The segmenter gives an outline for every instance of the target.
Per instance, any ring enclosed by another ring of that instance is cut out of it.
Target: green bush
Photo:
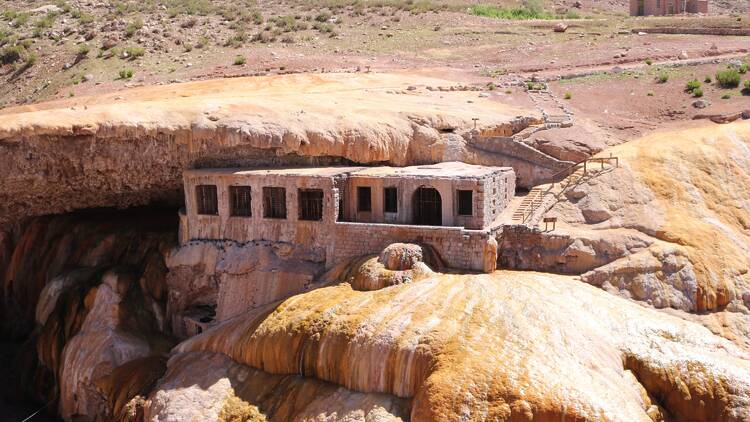
[[[739,66],[738,70],[740,74],[744,74],[747,73],[748,70],[750,70],[750,65],[746,64],[743,64]]]
[[[243,65],[246,63],[246,59],[245,57],[241,55],[237,55],[234,60],[233,64],[239,66],[239,65]]]
[[[123,69],[119,71],[119,78],[122,79],[128,79],[132,78],[134,73],[132,69]]]
[[[652,91],[648,91],[646,95],[650,97],[653,97],[654,96],[654,92]]]
[[[134,46],[130,46],[132,47],[127,47],[125,51],[127,54],[129,58],[134,59],[141,57],[145,54],[145,49],[142,47]]]
[[[77,55],[82,58],[88,56],[88,55],[90,51],[90,46],[84,43],[79,45]]]
[[[712,83],[712,79],[710,75],[709,77],[708,75],[704,78],[704,82],[708,84]]]
[[[669,73],[662,71],[657,76],[657,82],[660,83],[666,83],[669,79]]]
[[[750,95],[750,80],[746,80],[748,81],[745,81],[743,90],[742,91],[743,95]]]
[[[703,96],[703,92],[701,88],[697,88],[692,91],[694,97],[698,97],[698,98]]]
[[[51,12],[49,13],[48,13],[42,18],[35,22],[35,27],[38,29],[43,29],[50,28],[54,23],[57,17],[56,13]]]
[[[138,30],[142,28],[143,24],[142,20],[138,19],[136,19],[136,20],[128,24],[125,29],[125,36],[128,38],[132,37]]]
[[[645,63],[650,66],[651,64],[652,66],[653,61],[649,58],[645,60]]]
[[[472,6],[468,8],[469,13],[474,15],[509,20],[554,19],[554,15],[544,10],[540,2],[526,0],[520,8],[503,8],[492,5],[485,5],[481,4]]]
[[[701,82],[696,79],[687,82],[686,86],[685,91],[692,93],[693,92],[697,89],[700,89],[701,85]]]
[[[567,91],[564,95],[564,97],[567,101],[568,100],[572,99],[572,93],[568,92]]]
[[[25,52],[25,48],[21,45],[11,45],[3,48],[0,52],[0,61],[4,64],[8,64],[16,62],[22,59]]]
[[[315,17],[315,19],[316,21],[321,22],[323,23],[328,21],[331,17],[331,15],[329,12],[325,11],[320,13]]]
[[[732,69],[728,69],[723,71],[719,71],[716,75],[716,80],[719,86],[723,88],[735,88],[739,86],[741,80],[741,76],[738,70]]]
[[[722,95],[721,98],[722,99],[727,100],[731,98],[731,95],[727,93],[727,94]]]

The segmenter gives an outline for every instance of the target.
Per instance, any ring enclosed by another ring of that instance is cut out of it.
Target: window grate
[[[323,191],[318,189],[298,189],[299,215],[299,219],[302,220],[315,221],[322,220],[323,196]]]
[[[264,217],[267,218],[286,219],[286,197],[285,188],[279,187],[263,187],[264,213]]]
[[[469,216],[473,215],[473,191],[469,190],[458,190],[458,215]]]
[[[359,212],[371,212],[371,187],[357,187],[357,197],[358,201],[357,202],[358,206],[357,208]]]
[[[218,208],[217,189],[215,185],[196,185],[196,195],[197,213],[203,215],[218,215]]]
[[[389,187],[384,189],[384,212],[391,213],[397,213],[398,211],[397,188],[393,187]]]
[[[251,208],[252,201],[251,192],[251,186],[230,186],[229,190],[231,207],[230,211],[232,216],[238,216],[249,217],[252,215]]]

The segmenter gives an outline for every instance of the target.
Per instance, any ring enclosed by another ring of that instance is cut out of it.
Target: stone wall
[[[448,267],[490,272],[494,270],[494,263],[497,259],[497,251],[490,243],[494,243],[489,231],[479,230],[466,230],[461,228],[424,226],[413,226],[340,222],[333,225],[332,237],[326,248],[326,265],[329,267],[353,257],[378,253],[390,244],[397,242],[425,244],[433,247]]]

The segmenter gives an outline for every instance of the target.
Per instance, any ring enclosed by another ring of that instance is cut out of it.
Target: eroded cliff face
[[[166,269],[164,255],[176,241],[176,211],[153,209],[126,212],[98,211],[34,219],[6,234],[8,258],[2,269],[3,335],[16,343],[15,359],[10,366],[9,383],[2,387],[12,398],[37,400],[41,404],[50,403],[49,410],[56,410],[67,419],[77,417],[110,420],[115,400],[108,401],[109,387],[101,381],[123,364],[137,358],[164,356],[174,344],[166,317]],[[149,377],[144,376],[130,384],[138,386]]]
[[[0,156],[4,165],[0,167],[0,223],[34,215],[59,213],[87,207],[127,207],[157,202],[179,203],[182,170],[192,167],[223,166],[318,165],[349,163],[390,163],[396,165],[470,159],[475,155],[467,153],[467,140],[476,123],[481,134],[507,136],[541,120],[537,112],[511,107],[482,97],[471,91],[432,92],[423,87],[450,85],[454,82],[412,74],[320,75],[302,74],[267,77],[240,78],[141,88],[105,95],[6,109],[0,116]],[[504,158],[497,156],[495,165],[503,165]]]
[[[225,372],[239,364],[277,375],[304,375],[307,379],[331,382],[360,393],[389,395],[411,400],[409,415],[412,420],[581,420],[649,421],[667,418],[689,421],[738,421],[750,418],[750,351],[714,335],[703,327],[641,306],[565,276],[502,271],[487,275],[434,275],[425,279],[372,291],[355,291],[349,283],[318,289],[239,316],[180,344],[175,350],[179,357],[200,353],[222,353],[233,360],[216,363]],[[149,411],[163,415],[186,410],[174,385],[164,385],[152,393]],[[222,392],[216,392],[218,381],[203,383],[195,394],[229,397],[228,386],[240,384],[227,375]],[[187,373],[186,364],[173,357],[169,373]],[[241,400],[264,411],[263,401],[245,395]],[[187,415],[198,415],[198,405]]]

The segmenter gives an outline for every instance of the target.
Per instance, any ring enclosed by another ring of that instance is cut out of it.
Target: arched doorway
[[[414,225],[421,225],[442,226],[442,201],[439,193],[436,189],[427,187],[420,187],[415,192],[413,196],[413,201]]]

